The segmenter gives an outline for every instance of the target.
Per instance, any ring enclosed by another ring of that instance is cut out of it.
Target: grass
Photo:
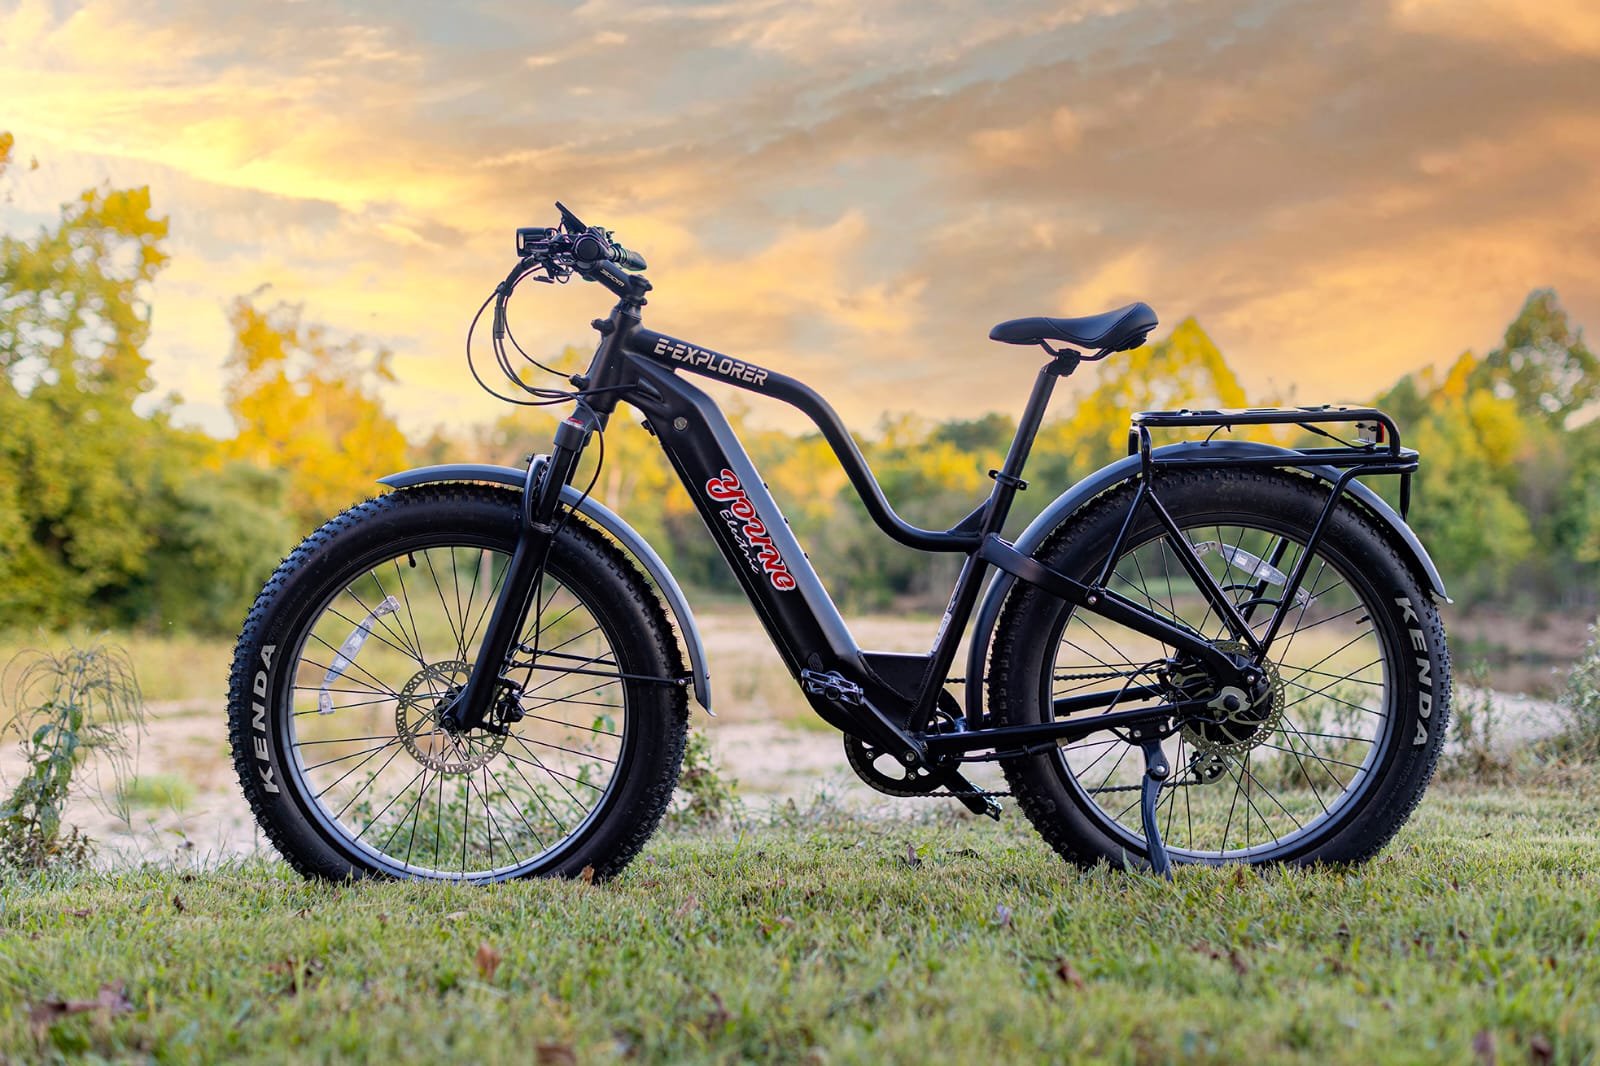
[[[124,802],[131,807],[155,808],[180,812],[188,808],[195,798],[195,789],[192,783],[185,778],[171,774],[143,774],[128,780],[121,789],[121,796]]]
[[[59,650],[70,646],[85,647],[98,642],[116,646],[126,651],[135,668],[143,697],[150,701],[171,701],[201,699],[219,699],[225,693],[228,667],[232,652],[232,638],[179,634],[163,635],[131,631],[97,632],[84,630],[61,633],[39,633],[13,632],[0,637],[0,669],[10,662],[18,653],[30,649]]]
[[[614,884],[527,882],[480,889],[402,884],[311,885],[262,860],[199,874],[154,871],[62,874],[0,884],[0,1060],[82,1055],[160,1061],[377,1059],[576,1062],[645,1061],[1011,1062],[1037,1059],[1356,1062],[1473,1060],[1582,1062],[1600,1055],[1599,847],[1593,793],[1437,791],[1396,843],[1372,865],[1348,871],[1181,870],[1175,886],[1137,876],[1067,869],[1011,813],[1001,827],[911,806],[909,822],[858,821],[837,812],[797,812],[773,826],[712,834],[666,833]],[[71,1003],[98,999],[101,1005],[68,1015]]]

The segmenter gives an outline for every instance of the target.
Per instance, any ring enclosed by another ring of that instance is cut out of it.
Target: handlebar
[[[618,386],[604,383],[591,390],[588,374],[565,375],[525,353],[512,336],[507,319],[507,305],[520,283],[527,279],[550,283],[567,281],[574,274],[599,284],[619,298],[617,313],[629,313],[635,323],[652,285],[643,275],[630,276],[623,271],[643,271],[647,265],[644,257],[614,241],[612,231],[596,226],[587,226],[560,202],[556,204],[562,220],[557,226],[523,227],[516,229],[517,262],[481,306],[467,332],[468,366],[479,385],[497,398],[519,404],[538,405],[561,402],[614,391]],[[492,345],[500,370],[519,391],[536,397],[531,400],[505,395],[486,383],[473,363],[473,332],[492,301]],[[578,387],[576,392],[530,386],[506,352],[507,340],[524,360],[541,370],[567,380]]]
[[[517,253],[524,262],[531,260],[546,267],[554,278],[574,271],[591,280],[601,280],[593,275],[611,275],[615,271],[601,268],[613,265],[631,271],[642,271],[648,267],[644,257],[614,241],[612,232],[597,226],[587,226],[562,204],[556,202],[562,221],[559,227],[521,227],[516,232]]]

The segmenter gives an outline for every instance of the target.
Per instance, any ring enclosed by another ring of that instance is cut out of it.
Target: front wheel
[[[506,675],[521,687],[520,699],[501,702],[492,715],[494,728],[458,733],[443,726],[440,712],[466,682],[517,541],[519,494],[487,487],[450,485],[403,490],[350,509],[307,538],[280,566],[255,602],[238,641],[230,682],[230,735],[240,783],[263,831],[289,863],[306,876],[336,879],[363,876],[485,881],[532,875],[611,877],[630,861],[656,828],[676,785],[685,739],[687,710],[681,656],[658,600],[637,570],[602,534],[570,515],[553,543],[544,577]]]
[[[1147,506],[1140,509],[1106,578],[1106,587],[1223,648],[1242,654],[1247,646],[1224,623],[1177,557],[1191,550],[1259,639],[1281,608],[1285,617],[1262,665],[1271,683],[1267,697],[1232,714],[1190,719],[1163,742],[1172,773],[1160,797],[1157,824],[1175,862],[1336,863],[1368,859],[1393,836],[1419,801],[1440,753],[1448,717],[1451,679],[1445,634],[1431,598],[1387,537],[1356,506],[1342,502],[1307,565],[1303,587],[1286,605],[1282,594],[1329,496],[1325,483],[1287,472],[1210,470],[1161,475],[1151,487],[1187,541],[1180,546]],[[1002,726],[1050,721],[1069,697],[1096,692],[1127,692],[1201,685],[1201,671],[1170,647],[1021,583],[1010,594],[997,632],[989,679],[990,708]],[[1024,813],[1059,854],[1080,865],[1147,860],[1137,790],[1144,768],[1140,749],[1121,733],[1105,731],[1002,765]],[[1134,498],[1131,484],[1106,494],[1069,519],[1037,552],[1043,563],[1085,582],[1099,578]],[[1120,711],[1154,705],[1156,698],[1128,696],[1111,708]]]

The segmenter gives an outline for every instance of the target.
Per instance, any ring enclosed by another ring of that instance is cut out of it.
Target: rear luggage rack
[[[1369,407],[1322,405],[1318,406],[1208,410],[1147,411],[1135,414],[1129,432],[1129,454],[1141,456],[1142,472],[1147,477],[1156,470],[1186,467],[1295,468],[1333,468],[1347,471],[1335,480],[1335,495],[1355,476],[1389,474],[1400,475],[1399,509],[1403,518],[1409,510],[1412,476],[1418,468],[1418,451],[1401,447],[1399,428],[1385,412]],[[1151,428],[1214,427],[1207,439],[1224,429],[1251,425],[1295,425],[1336,442],[1335,446],[1288,449],[1258,456],[1197,456],[1158,458],[1152,456]],[[1346,425],[1354,431],[1341,434],[1327,427]]]

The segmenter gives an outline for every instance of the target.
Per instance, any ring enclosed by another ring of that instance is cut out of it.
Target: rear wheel
[[[661,608],[642,576],[610,542],[576,517],[569,518],[552,546],[548,567],[507,676],[522,686],[522,696],[494,712],[499,728],[457,733],[444,728],[439,712],[465,683],[516,544],[519,496],[503,490],[453,485],[401,491],[353,508],[315,532],[281,565],[258,598],[239,639],[231,678],[230,722],[236,771],[257,818],[272,843],[302,874],[332,878],[366,875],[480,881],[539,875],[615,874],[638,852],[662,817],[677,779],[687,727],[681,658]]]
[[[1437,760],[1448,716],[1450,677],[1444,631],[1430,597],[1384,535],[1347,503],[1337,510],[1263,664],[1271,683],[1268,698],[1230,714],[1190,722],[1163,743],[1173,773],[1160,798],[1157,823],[1175,862],[1351,862],[1369,858],[1399,829],[1419,801]],[[1057,699],[1147,685],[1165,686],[1169,697],[1201,674],[1168,646],[1020,583],[1009,597],[997,633],[989,683],[991,709],[1002,725],[1054,719]],[[1258,637],[1264,636],[1324,504],[1328,486],[1290,473],[1208,470],[1163,476],[1154,487],[1185,539]],[[1025,814],[1059,853],[1079,865],[1146,858],[1137,791],[1144,767],[1141,751],[1118,734],[1104,730],[1040,755],[1006,761],[1003,768]],[[1226,649],[1245,651],[1178,561],[1177,544],[1145,507],[1110,570],[1107,587]],[[1087,582],[1099,576],[1133,499],[1129,485],[1095,501],[1048,539],[1037,555],[1047,565]],[[1157,703],[1129,696],[1111,708],[1120,711]]]

